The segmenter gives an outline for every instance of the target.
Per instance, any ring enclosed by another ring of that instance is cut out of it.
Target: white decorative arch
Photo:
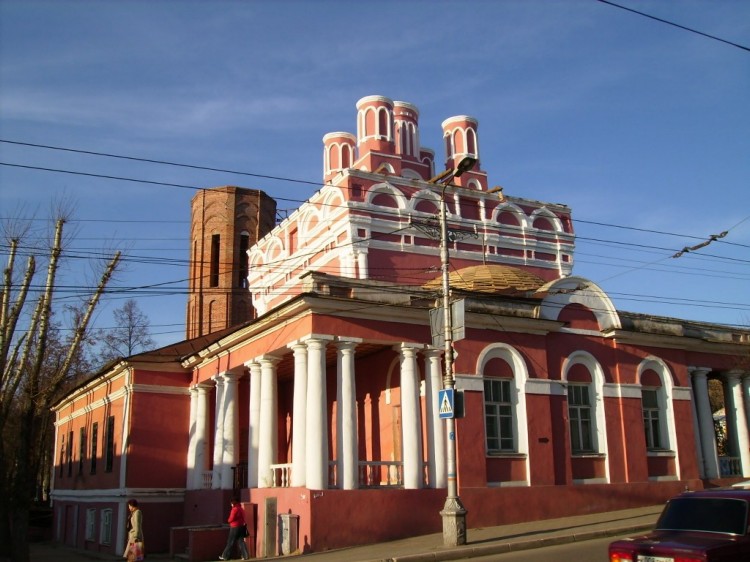
[[[403,168],[402,171],[401,176],[405,178],[418,180],[422,180],[423,179],[421,175],[417,172],[416,171],[409,168]]]
[[[423,189],[412,195],[409,201],[408,208],[410,212],[423,213],[416,209],[420,202],[427,201],[434,203],[436,210],[439,210],[440,202],[440,196],[436,193],[427,189]]]
[[[264,261],[269,264],[288,256],[283,241],[277,236],[272,236],[265,246],[265,256]]]
[[[324,155],[324,169],[326,173],[345,169],[350,167],[354,161],[354,149],[349,143],[343,142],[334,142],[325,146]],[[336,168],[332,168],[332,159],[331,155],[335,150],[337,153],[339,164]],[[345,160],[345,153],[347,157]]]
[[[537,290],[537,294],[545,294],[541,305],[540,317],[549,320],[557,320],[560,313],[565,306],[574,303],[580,304],[590,310],[595,316],[601,330],[606,331],[616,329],[621,329],[621,323],[616,309],[613,303],[602,289],[593,282],[585,278],[577,276],[571,276],[552,281],[544,285]]]
[[[404,210],[408,208],[408,202],[404,194],[399,190],[390,184],[386,182],[385,183],[375,184],[368,190],[365,202],[369,205],[372,205],[373,198],[377,195],[383,193],[393,196],[397,203],[398,210]]]
[[[482,189],[481,183],[477,179],[473,178],[468,181],[466,187],[472,189],[476,189],[477,191],[481,191]]]
[[[519,227],[525,229],[529,228],[529,218],[522,208],[515,204],[507,201],[505,201],[499,205],[493,210],[491,219],[500,225],[499,219],[500,213],[509,212],[519,218]],[[501,225],[504,226],[511,226],[509,225]]]
[[[306,205],[304,209],[297,220],[300,245],[306,244],[311,236],[310,233],[315,231],[323,221],[324,219],[319,209],[318,209],[312,205]]]
[[[444,131],[444,138],[448,141],[446,148],[448,152],[447,157],[452,158],[458,155],[456,151],[456,136],[460,134],[462,139],[462,143],[465,148],[467,145],[465,130],[461,127],[457,126],[450,129]],[[463,150],[465,151],[459,154],[463,154],[467,151]]]
[[[502,343],[495,343],[489,345],[482,350],[477,358],[476,372],[484,376],[484,370],[489,361],[498,358],[503,360],[510,365],[513,373],[512,395],[514,414],[514,424],[513,431],[518,453],[526,456],[526,485],[530,485],[530,468],[528,434],[528,417],[526,403],[526,383],[529,377],[526,363],[520,352],[512,346]]]
[[[529,223],[532,227],[536,218],[545,218],[549,220],[553,225],[555,232],[563,232],[563,226],[561,220],[551,211],[545,207],[542,207],[533,211],[530,216]]]
[[[369,106],[360,110],[358,114],[358,139],[363,140],[370,138],[380,138],[389,140],[393,139],[392,123],[393,121],[391,111],[388,107],[381,106],[377,107]],[[373,113],[373,131],[367,131],[367,114]],[[380,131],[380,117],[381,113],[385,113],[386,131]]]
[[[672,373],[665,361],[655,356],[650,356],[642,360],[637,369],[637,383],[642,386],[642,376],[645,371],[652,370],[657,373],[660,378],[662,384],[662,388],[659,394],[659,405],[664,415],[659,424],[661,432],[667,439],[667,443],[664,444],[664,448],[672,451],[675,455],[675,471],[676,479],[680,479],[679,453],[676,432],[674,406],[674,378]]]
[[[263,265],[265,256],[263,250],[262,252],[257,245],[248,250],[248,262],[251,269],[255,267],[259,267]]]
[[[329,186],[326,190],[322,201],[320,214],[324,219],[327,218],[341,210],[341,208],[346,206],[347,204],[343,194],[341,188],[334,186]]]
[[[605,378],[603,368],[593,355],[585,351],[579,350],[570,354],[563,362],[561,377],[564,383],[568,384],[568,375],[573,366],[580,364],[584,366],[591,375],[592,381],[589,386],[591,391],[590,396],[594,410],[592,436],[596,453],[605,456],[605,473],[606,483],[610,483],[610,476],[604,400],[604,386]]]

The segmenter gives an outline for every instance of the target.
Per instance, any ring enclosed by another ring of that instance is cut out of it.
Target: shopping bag
[[[143,541],[136,541],[132,543],[129,543],[125,552],[124,556],[128,562],[139,562],[145,560],[145,550]]]

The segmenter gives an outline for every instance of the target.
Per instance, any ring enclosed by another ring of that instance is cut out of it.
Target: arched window
[[[638,369],[641,388],[641,399],[644,428],[647,451],[676,451],[676,436],[674,432],[674,415],[672,401],[673,388],[671,375],[667,367],[662,361],[655,358],[650,358],[643,361]]]
[[[604,402],[604,372],[597,360],[589,352],[579,351],[570,355],[564,362],[562,374],[563,381],[567,387],[568,415],[569,432],[571,452],[574,461],[573,472],[573,481],[588,482],[609,482],[609,467],[607,457],[607,444]]]
[[[388,114],[386,108],[380,108],[378,115],[379,124],[378,136],[387,138],[389,134],[388,119]]]
[[[344,169],[351,167],[352,155],[352,149],[350,145],[342,145],[341,163],[341,167]]]
[[[467,153],[473,155],[477,155],[476,142],[476,132],[472,129],[467,129]]]
[[[488,455],[499,455],[509,453],[528,455],[527,419],[525,387],[528,376],[526,365],[520,353],[515,349],[505,344],[494,344],[483,351],[478,359],[478,368],[483,377],[486,451]]]
[[[238,260],[238,273],[237,286],[244,289],[247,288],[248,262],[248,257],[247,253],[250,245],[250,240],[249,233],[243,231],[240,236],[240,240]]]

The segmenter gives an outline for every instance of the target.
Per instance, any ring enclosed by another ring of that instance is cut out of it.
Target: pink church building
[[[609,296],[591,280],[574,275],[575,236],[568,206],[517,197],[492,186],[483,167],[477,119],[462,115],[443,120],[443,157],[436,167],[434,151],[420,145],[419,110],[412,104],[369,95],[356,104],[356,133],[334,132],[323,136],[323,182],[320,189],[283,221],[269,225],[249,244],[243,230],[224,242],[220,226],[201,234],[240,249],[244,300],[253,308],[244,322],[155,351],[126,358],[76,387],[55,406],[54,532],[58,541],[89,550],[118,553],[124,548],[126,501],[135,497],[143,507],[147,547],[197,560],[216,559],[226,537],[225,521],[231,495],[239,495],[252,520],[249,544],[257,557],[332,549],[440,531],[447,484],[448,439],[455,449],[457,486],[470,528],[656,504],[683,490],[732,483],[750,476],[748,416],[750,393],[750,331],[727,326],[618,311]],[[448,436],[438,402],[444,371],[441,325],[431,321],[431,312],[443,303],[438,215],[442,200],[446,206],[452,299],[463,303],[454,325],[463,332],[454,342],[453,377],[465,411]],[[723,383],[728,433],[727,450],[719,451],[708,396],[709,380]],[[469,156],[476,166],[445,184],[439,177]]]

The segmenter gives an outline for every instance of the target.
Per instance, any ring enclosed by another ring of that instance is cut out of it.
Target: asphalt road
[[[608,562],[608,545],[613,541],[630,535],[622,535],[566,544],[489,556],[471,558],[471,562],[548,562],[553,560],[583,562]]]

